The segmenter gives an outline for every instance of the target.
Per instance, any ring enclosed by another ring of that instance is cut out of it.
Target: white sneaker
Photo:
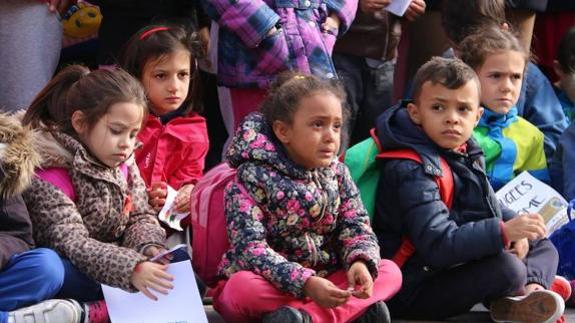
[[[566,305],[560,295],[552,291],[546,290],[537,290],[525,296],[513,297],[506,297],[493,301],[490,305],[491,317],[494,322],[516,322],[539,323],[553,323],[562,316]]]
[[[74,300],[68,299],[50,299],[31,306],[18,309],[9,313],[8,319],[8,323],[80,323],[82,312],[80,304]]]

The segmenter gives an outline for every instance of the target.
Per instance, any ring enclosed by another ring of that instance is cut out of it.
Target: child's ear
[[[417,106],[413,103],[408,103],[407,106],[407,110],[411,119],[415,124],[420,125],[421,125],[420,115],[419,114],[419,110]]]
[[[272,125],[272,129],[276,137],[284,144],[288,144],[290,140],[289,135],[288,137],[289,128],[287,124],[282,121],[278,120],[275,120]]]
[[[484,112],[484,108],[481,106],[479,106],[477,114],[477,117],[475,122],[475,126],[477,126]]]
[[[73,112],[71,119],[71,123],[76,133],[81,134],[83,134],[85,130],[85,116],[83,112],[79,110],[77,110]]]

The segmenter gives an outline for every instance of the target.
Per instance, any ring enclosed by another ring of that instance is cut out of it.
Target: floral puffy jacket
[[[282,146],[272,135],[261,114],[255,113],[246,118],[235,135],[227,156],[230,164],[237,169],[237,180],[229,184],[225,193],[225,205],[230,249],[224,256],[220,266],[221,274],[228,277],[237,271],[249,270],[263,276],[280,290],[302,298],[306,279],[313,275],[326,276],[339,269],[347,270],[352,263],[358,260],[365,261],[374,279],[377,274],[376,265],[380,258],[378,244],[359,196],[359,192],[352,180],[345,165],[335,160],[329,167],[309,170],[298,166],[288,159]]]

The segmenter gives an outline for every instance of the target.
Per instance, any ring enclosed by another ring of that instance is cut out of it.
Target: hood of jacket
[[[410,149],[416,151],[420,156],[426,173],[436,176],[441,175],[440,159],[440,155],[447,155],[455,153],[438,146],[427,136],[421,127],[412,122],[406,107],[410,101],[404,100],[397,105],[385,111],[376,121],[376,133],[383,150],[389,150]],[[481,149],[472,137],[467,141],[467,154],[474,159],[478,159],[482,154]]]
[[[243,163],[250,162],[269,165],[281,172],[293,178],[304,179],[309,178],[309,170],[295,164],[287,155],[283,146],[275,137],[272,130],[265,120],[263,115],[258,112],[254,112],[244,119],[236,132],[226,155],[229,163],[233,167],[237,167]]]
[[[69,135],[59,132],[55,132],[42,130],[39,133],[37,141],[38,143],[38,151],[41,157],[40,168],[60,167],[69,169],[70,168],[80,169],[84,172],[93,173],[90,169],[95,165],[99,168],[109,168],[91,155],[81,142]],[[129,166],[135,163],[133,153],[124,163]]]
[[[0,197],[4,199],[15,196],[20,193],[29,185],[34,174],[35,167],[39,164],[40,159],[36,150],[38,146],[36,141],[38,137],[36,132],[32,131],[27,127],[22,127],[17,117],[0,113]]]

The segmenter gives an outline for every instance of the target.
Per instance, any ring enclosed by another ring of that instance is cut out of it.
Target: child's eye
[[[189,76],[189,72],[181,72],[177,74],[179,75],[178,76],[181,78],[185,78]]]
[[[522,75],[520,74],[516,74],[512,75],[512,78],[515,80],[520,80],[522,79]]]
[[[321,121],[315,121],[312,123],[313,127],[320,128],[323,126],[323,122]]]
[[[462,105],[464,106],[459,106],[458,109],[460,112],[466,112],[471,111],[471,107],[470,107],[466,105]]]
[[[443,106],[440,104],[435,104],[431,106],[431,109],[435,111],[441,111],[443,110]]]
[[[130,133],[130,138],[133,139],[137,136],[138,132],[139,131],[134,131]]]
[[[333,129],[339,132],[340,131],[342,126],[341,123],[336,123],[333,125]]]
[[[488,76],[491,78],[497,79],[500,78],[501,74],[499,73],[494,73]]]
[[[110,127],[110,132],[114,135],[118,135],[122,133],[122,131],[117,129],[111,128]]]
[[[159,74],[155,74],[154,77],[154,78],[159,79],[160,79],[160,80],[165,78],[165,74],[161,73],[157,73]]]

